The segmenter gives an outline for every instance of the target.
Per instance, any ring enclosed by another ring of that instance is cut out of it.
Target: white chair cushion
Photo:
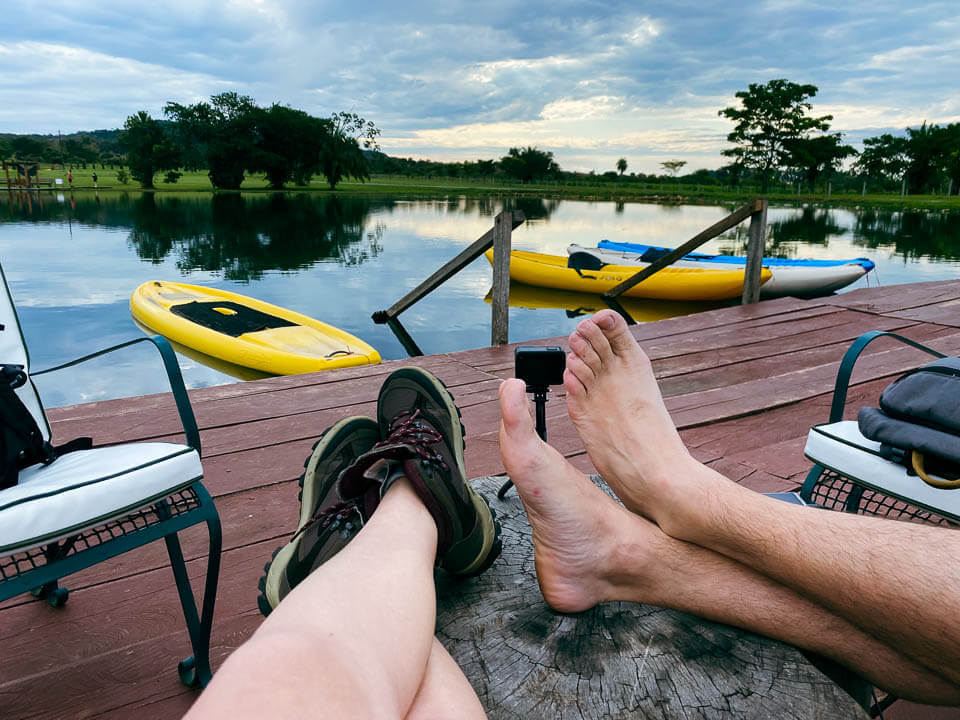
[[[815,426],[809,431],[804,453],[811,461],[868,487],[948,517],[960,518],[960,489],[942,489],[931,486],[918,477],[909,475],[905,467],[887,460],[879,454],[880,443],[865,438],[860,432],[856,421],[842,421]]]
[[[169,443],[136,443],[73,452],[64,455],[49,465],[35,464],[20,472],[18,485],[0,492],[0,552],[7,553],[32,547],[82,531],[145,506],[202,478],[202,468],[198,452],[187,446]]]

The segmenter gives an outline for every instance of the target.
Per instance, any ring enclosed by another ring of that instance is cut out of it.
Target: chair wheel
[[[178,673],[182,683],[188,687],[199,687],[200,684],[196,668],[195,658],[191,656],[183,660],[178,663]]]
[[[46,599],[49,605],[54,608],[58,608],[65,605],[69,596],[69,589],[64,587],[59,587],[54,589],[53,589],[46,595]]]

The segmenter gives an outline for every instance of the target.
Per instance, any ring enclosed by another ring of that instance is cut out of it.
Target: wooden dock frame
[[[494,250],[493,275],[491,345],[502,345],[508,343],[509,293],[509,262],[513,230],[526,220],[522,211],[501,211],[495,218],[493,227],[388,309],[374,312],[371,317],[377,324],[388,324],[411,355],[422,355],[416,344],[399,322],[398,315],[441,285],[447,280],[483,254],[492,246]]]
[[[766,236],[766,222],[768,203],[767,199],[755,199],[700,233],[682,245],[671,251],[607,292],[602,297],[630,323],[635,323],[620,307],[617,301],[622,294],[639,283],[693,251],[709,240],[736,226],[749,217],[751,221],[749,232],[749,237],[742,303],[747,304],[758,302],[761,279],[762,260]]]

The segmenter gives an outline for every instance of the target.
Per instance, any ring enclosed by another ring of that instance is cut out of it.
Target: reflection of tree
[[[275,194],[266,197],[248,198],[238,194],[219,194],[207,199],[154,198],[148,194],[137,201],[129,240],[140,257],[158,262],[175,250],[178,256],[177,265],[182,270],[220,271],[230,280],[254,280],[268,270],[296,270],[325,259],[347,264],[357,264],[380,252],[379,239],[382,229],[365,234],[366,221],[371,209],[371,200],[365,197],[321,197]]]
[[[929,257],[935,259],[960,259],[960,246],[956,243],[960,233],[960,215],[952,214],[913,212],[898,212],[866,210],[856,216],[854,243],[869,248],[888,247],[892,246],[897,254],[907,258]]]
[[[832,211],[808,207],[804,207],[800,212],[784,219],[768,223],[768,234],[764,254],[769,257],[796,257],[800,248],[813,245],[827,246],[831,237],[843,235],[848,230],[834,222]],[[742,223],[720,237],[726,242],[720,247],[723,254],[745,255],[748,241],[749,223]]]
[[[506,197],[502,199],[503,210],[513,211],[518,210],[522,211],[528,221],[532,220],[547,219],[553,214],[560,205],[560,201],[555,199],[534,198],[528,197]]]
[[[843,235],[848,231],[835,222],[833,212],[808,206],[803,208],[801,213],[788,218],[770,223],[771,237],[767,247],[775,252],[779,248],[789,244],[794,245],[798,244],[828,246],[830,237]]]

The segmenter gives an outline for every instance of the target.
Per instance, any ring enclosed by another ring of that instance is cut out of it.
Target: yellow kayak
[[[637,267],[608,265],[599,270],[577,270],[567,266],[568,257],[513,250],[510,261],[510,276],[513,280],[531,285],[596,294],[601,294],[615,287],[639,271]],[[745,270],[718,270],[667,267],[626,291],[624,296],[668,300],[699,301],[734,299],[742,294]],[[771,278],[770,270],[764,267],[761,274],[761,283]],[[486,251],[486,258],[493,263],[493,249]]]
[[[139,323],[179,344],[239,366],[277,375],[299,374],[337,368],[381,363],[380,353],[360,339],[340,329],[299,313],[229,291],[172,282],[150,281],[139,286],[130,298],[131,313]]]

